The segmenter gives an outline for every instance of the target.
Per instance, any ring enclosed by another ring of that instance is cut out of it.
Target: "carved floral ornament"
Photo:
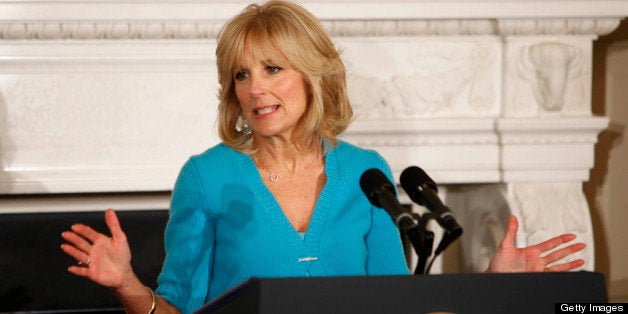
[[[356,20],[349,21],[333,20],[321,21],[332,36],[344,37],[359,36],[424,36],[439,35],[443,36],[468,35],[601,35],[609,33],[619,25],[620,19],[563,19],[541,20],[507,20],[486,19],[482,20]],[[162,39],[215,39],[223,22],[192,21],[166,22],[157,21],[153,22],[125,21],[121,22],[82,21],[78,22],[54,21],[40,22],[18,21],[19,22],[0,23],[0,40],[59,40],[63,39],[84,40],[121,40],[128,39],[139,40]]]

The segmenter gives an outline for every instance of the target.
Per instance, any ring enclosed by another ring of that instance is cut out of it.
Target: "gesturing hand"
[[[552,264],[570,255],[584,249],[585,243],[575,243],[547,254],[546,253],[556,248],[562,244],[567,243],[575,239],[577,235],[571,234],[564,234],[550,239],[544,242],[524,248],[519,248],[515,247],[515,238],[518,228],[518,222],[516,216],[511,216],[508,225],[506,233],[487,269],[486,272],[527,272],[568,271],[579,267],[584,264],[584,260],[580,259],[564,263]]]
[[[76,224],[71,227],[71,231],[62,232],[62,236],[68,243],[62,244],[61,248],[64,252],[78,261],[78,265],[73,265],[68,268],[69,272],[76,275],[86,277],[95,282],[104,286],[112,288],[119,288],[134,277],[130,262],[131,258],[130,250],[125,233],[121,229],[119,221],[114,211],[109,208],[105,213],[105,220],[108,228],[112,236],[111,238],[94,230],[90,227],[82,224]]]

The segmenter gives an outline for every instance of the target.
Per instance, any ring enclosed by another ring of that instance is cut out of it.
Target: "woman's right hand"
[[[105,213],[105,221],[112,236],[110,237],[96,231],[90,227],[83,224],[73,224],[71,230],[63,232],[62,237],[68,242],[61,245],[61,249],[67,254],[76,260],[78,264],[69,267],[68,271],[73,274],[85,277],[99,284],[115,290],[120,290],[137,284],[138,279],[134,274],[131,265],[131,254],[125,233],[121,229],[119,221],[113,209],[108,209]]]
[[[71,226],[71,230],[63,232],[62,237],[68,242],[61,245],[61,249],[77,261],[78,265],[69,266],[68,271],[73,274],[87,278],[99,284],[110,288],[123,304],[127,313],[147,313],[151,307],[151,303],[159,307],[159,313],[180,313],[177,308],[161,297],[156,295],[157,302],[153,303],[152,294],[140,281],[135,275],[131,266],[131,254],[126,235],[122,230],[118,219],[112,208],[105,211],[106,224],[111,234],[111,237],[98,232],[90,227],[83,224],[76,224]]]

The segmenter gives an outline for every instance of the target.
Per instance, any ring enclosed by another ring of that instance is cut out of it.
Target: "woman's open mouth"
[[[254,112],[257,115],[265,115],[274,112],[279,107],[278,105],[274,105],[274,106],[265,107],[260,109],[255,109]]]

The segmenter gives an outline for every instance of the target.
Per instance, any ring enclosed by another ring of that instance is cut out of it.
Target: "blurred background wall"
[[[613,33],[599,38],[594,44],[593,57],[593,90],[592,107],[594,114],[608,116],[610,120],[609,128],[599,134],[599,141],[595,148],[595,165],[590,174],[590,180],[583,185],[591,211],[594,228],[596,251],[596,270],[606,274],[611,300],[617,302],[628,302],[628,246],[626,242],[628,238],[628,83],[628,21],[624,20]]]

